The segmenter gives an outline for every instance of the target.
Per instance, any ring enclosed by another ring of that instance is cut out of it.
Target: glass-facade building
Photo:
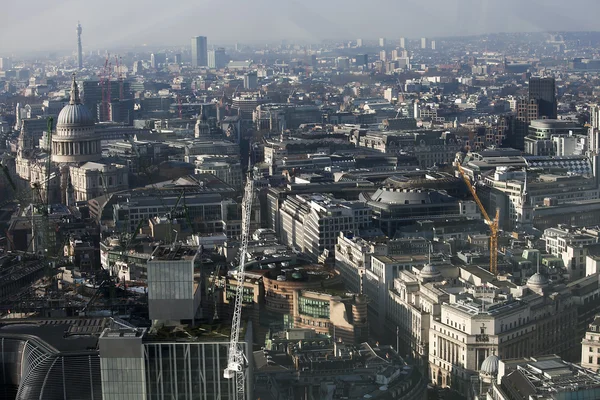
[[[143,329],[105,330],[99,341],[102,378],[102,392],[104,400],[162,400],[167,399],[192,400],[235,399],[234,380],[225,379],[223,375],[227,362],[229,339],[228,335],[218,335],[202,337],[197,340],[167,339],[157,335],[147,335]],[[253,387],[252,343],[251,326],[247,326],[246,335],[242,344],[249,362],[246,369],[246,391],[248,400],[252,399]]]

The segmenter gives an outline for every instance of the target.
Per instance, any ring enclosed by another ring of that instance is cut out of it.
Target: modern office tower
[[[92,113],[95,121],[99,121],[99,107],[102,102],[102,88],[98,80],[87,80],[82,82],[81,81],[82,93],[82,101]]]
[[[8,70],[12,68],[12,63],[10,59],[5,57],[0,57],[0,70],[4,71]]]
[[[363,45],[363,40],[359,38],[360,39],[356,39],[356,47],[362,47]]]
[[[197,248],[178,245],[166,245],[158,247],[153,253],[151,260],[147,262],[148,284],[148,306],[150,319],[154,321],[190,321],[194,319],[199,307],[201,290],[199,284],[194,279],[194,271],[200,261]]]
[[[596,104],[597,105],[592,105],[590,108],[590,123],[591,127],[596,129],[600,129],[600,105]]]
[[[404,37],[401,37],[400,40],[400,47],[404,49],[406,48],[406,41]]]
[[[82,43],[81,39],[82,27],[80,23],[78,23],[76,30],[77,34],[77,38],[78,50],[77,54],[78,68],[80,71],[83,67]]]
[[[387,59],[387,54],[385,50],[381,50],[379,53],[379,59],[382,61],[386,61]]]
[[[552,77],[531,77],[529,81],[529,98],[537,100],[539,105],[539,116],[542,118],[557,119],[557,109],[556,88],[555,79]]]
[[[431,42],[431,48],[432,50],[436,50],[436,42],[437,41],[433,40]]]
[[[165,64],[167,58],[165,53],[152,53],[151,56],[151,68],[156,69]]]
[[[208,67],[212,69],[222,69],[227,65],[228,59],[224,48],[216,48],[208,52]]]
[[[257,73],[258,72],[254,71],[248,73],[244,75],[244,89],[251,90],[255,90],[258,86],[258,82]]]
[[[253,398],[254,388],[254,362],[252,354],[252,324],[248,323],[241,332],[240,345],[248,362],[245,369],[246,395],[242,397],[237,396],[232,381],[224,378],[224,369],[227,363],[229,340],[229,329],[225,326],[201,325],[197,326],[183,325],[176,327],[162,327],[149,329],[129,327],[125,325],[121,327],[116,326],[105,329],[98,340],[98,347],[102,395],[98,394],[94,399],[117,400],[176,399],[184,400],[203,399],[238,399],[249,400]],[[62,382],[60,375],[53,382]]]
[[[368,55],[366,54],[359,54],[355,57],[356,61],[356,65],[359,66],[367,66],[368,64]]]
[[[204,36],[197,36],[191,38],[192,56],[192,67],[204,67],[208,65],[208,57],[207,38]]]
[[[421,49],[426,49],[427,47],[427,38],[423,37],[422,39],[421,37]]]
[[[179,53],[178,53],[174,55],[174,63],[177,64],[181,64],[182,62],[182,55]]]
[[[381,47],[385,47],[386,45],[386,39],[384,38],[379,38],[379,46]]]
[[[140,75],[143,71],[143,66],[142,61],[138,60],[136,61],[134,61],[132,69],[134,75]]]

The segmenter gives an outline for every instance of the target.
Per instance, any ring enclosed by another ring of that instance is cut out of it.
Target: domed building
[[[47,139],[47,132],[43,136],[44,152],[29,141],[23,131],[20,136],[17,157],[17,175],[31,184],[38,183],[43,187],[48,180],[49,202],[71,205],[75,201],[86,201],[104,194],[127,189],[129,185],[128,180],[128,168],[124,165],[102,162],[101,136],[97,134],[93,116],[89,109],[81,103],[78,86],[73,75],[70,93],[70,101],[59,113],[51,143]],[[48,176],[47,177],[48,153],[49,146],[52,161]]]
[[[74,76],[73,78],[70,96],[71,96],[69,104],[64,107],[59,114],[57,119],[56,130],[52,137],[52,161],[58,163],[76,163],[90,161],[99,161],[102,157],[101,138],[95,134],[95,125],[93,116],[87,107],[80,102],[79,90]]]

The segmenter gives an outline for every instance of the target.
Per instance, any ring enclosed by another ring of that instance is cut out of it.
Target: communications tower
[[[83,68],[82,43],[81,39],[82,27],[80,23],[78,21],[78,24],[76,28],[77,36],[78,50],[77,56],[78,66],[79,71]]]

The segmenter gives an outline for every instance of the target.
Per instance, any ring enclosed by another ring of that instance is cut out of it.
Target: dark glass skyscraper
[[[542,118],[557,119],[557,109],[556,88],[555,79],[552,77],[531,77],[529,83],[529,98],[537,100],[539,107],[539,117]]]
[[[195,37],[192,37],[191,42],[192,63],[192,67],[202,67],[208,65],[208,57],[207,38],[204,36],[199,36]]]

